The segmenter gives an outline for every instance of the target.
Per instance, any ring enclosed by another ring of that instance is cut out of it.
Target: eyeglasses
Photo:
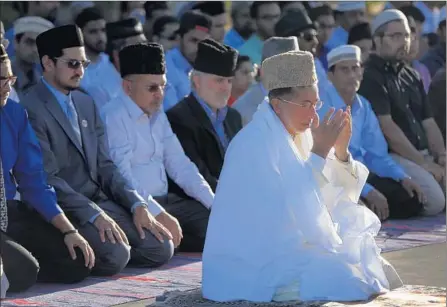
[[[165,89],[168,88],[168,84],[163,84],[161,85],[155,84],[144,87],[148,90],[148,92],[152,93],[156,93],[160,91],[163,93],[164,93]],[[132,83],[135,82],[136,82],[136,80],[124,79]]]
[[[281,101],[299,106],[305,108],[309,108],[309,109],[313,107],[315,110],[319,110],[322,107],[323,103],[321,100],[319,100],[314,103],[310,102],[300,103],[293,102],[277,97],[275,98]]]
[[[2,88],[8,85],[12,87],[15,83],[17,79],[17,77],[15,76],[10,76],[8,77],[0,77],[0,84],[1,88]]]
[[[85,69],[88,67],[91,62],[92,61],[86,60],[67,59],[66,59],[58,57],[54,57],[54,59],[59,60],[62,62],[66,63],[68,68],[73,69],[78,69],[81,67],[83,67]]]
[[[391,38],[391,40],[396,41],[406,40],[410,40],[410,33],[406,32],[394,32],[396,33],[385,34],[381,35],[384,37],[386,36]]]

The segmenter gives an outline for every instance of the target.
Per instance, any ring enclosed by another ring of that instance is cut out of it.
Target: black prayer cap
[[[115,22],[111,22],[106,25],[107,38],[109,42],[117,39],[121,39],[139,35],[143,34],[143,27],[140,21],[134,18],[130,18],[122,20]]]
[[[156,10],[167,10],[169,9],[168,5],[166,1],[146,1],[144,4],[144,9],[146,14],[146,18],[148,18],[152,17],[152,12]]]
[[[204,14],[206,14],[210,16],[215,16],[220,15],[225,13],[225,6],[223,1],[203,1],[196,4],[191,8],[194,10],[198,10]]]
[[[193,66],[195,70],[206,73],[220,76],[225,77],[230,77],[234,76],[238,55],[238,51],[227,45],[221,44],[214,40],[210,39],[205,39],[198,44],[198,50],[197,54],[196,59]]]
[[[400,11],[408,18],[409,16],[413,17],[414,20],[421,23],[424,23],[426,19],[424,15],[419,8],[416,7],[412,5],[407,5],[399,8]]]
[[[199,13],[188,11],[183,14],[180,19],[180,26],[178,32],[181,36],[182,35],[189,32],[190,31],[195,29],[200,30],[205,32],[209,32],[212,23],[211,19],[207,16]]]
[[[120,68],[121,76],[124,77],[127,75],[136,74],[147,74],[160,75],[165,74],[165,59],[163,47],[157,43],[140,43],[138,44],[130,45],[125,47],[119,52]]]
[[[364,22],[366,23],[362,23],[358,24],[351,28],[349,32],[348,39],[348,44],[354,44],[354,43],[363,39],[372,39],[371,30],[369,23]]]
[[[74,25],[63,25],[65,26],[56,27],[46,31],[37,36],[36,43],[40,59],[45,55],[52,57],[57,57],[61,55],[63,49],[75,47],[84,47],[84,41],[83,36],[81,30],[78,26]]]
[[[300,33],[307,29],[316,29],[315,25],[307,14],[301,10],[292,10],[285,13],[275,25],[275,35],[281,37],[296,36]]]
[[[75,24],[82,29],[88,22],[93,21],[105,19],[101,11],[96,7],[88,7],[81,11],[77,16],[75,20]]]

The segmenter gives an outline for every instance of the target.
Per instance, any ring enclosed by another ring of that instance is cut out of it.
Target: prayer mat
[[[384,222],[381,230],[376,238],[376,242],[383,252],[387,252],[406,249],[425,245],[446,242],[446,213],[442,213],[438,215],[430,217],[420,217],[412,219],[402,220],[392,220]]]
[[[145,307],[223,307],[227,306],[238,307],[340,307],[344,306],[365,307],[439,307],[445,307],[446,303],[446,288],[418,286],[405,286],[377,297],[367,302],[340,303],[328,302],[296,302],[260,303],[252,303],[244,301],[224,303],[213,302],[202,298],[201,292],[201,288],[182,292],[178,291],[167,293],[161,297],[157,298],[157,302]]]

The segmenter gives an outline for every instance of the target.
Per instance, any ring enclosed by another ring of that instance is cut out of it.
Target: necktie
[[[5,232],[6,232],[8,223],[7,206],[4,179],[3,175],[2,160],[0,155],[0,229]]]
[[[67,115],[71,125],[72,126],[75,133],[78,141],[82,148],[82,142],[79,124],[78,120],[78,116],[74,105],[72,101],[70,96],[69,96],[66,101],[67,107]]]

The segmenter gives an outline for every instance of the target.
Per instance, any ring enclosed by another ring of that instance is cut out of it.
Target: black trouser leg
[[[31,254],[31,253],[22,246],[13,240],[6,234],[2,231],[0,231],[0,254],[2,259],[4,272],[9,282],[9,287],[8,292],[17,292],[26,290],[35,284],[39,270],[39,265],[36,259]]]
[[[62,283],[75,283],[83,280],[90,275],[90,270],[85,265],[84,256],[79,248],[75,249],[77,257],[75,261],[72,259],[65,244],[63,235],[52,225],[44,220],[38,213],[26,207],[23,203],[16,201],[8,201],[8,211],[9,223],[7,233],[10,237],[20,244],[33,254],[39,263],[40,269],[38,276],[38,280],[43,282]]]
[[[370,184],[385,196],[388,200],[390,216],[388,217],[391,219],[405,219],[419,215],[423,208],[423,204],[419,202],[417,195],[411,197],[403,187],[401,184],[389,178],[383,178],[371,173],[370,174],[367,181]]]

